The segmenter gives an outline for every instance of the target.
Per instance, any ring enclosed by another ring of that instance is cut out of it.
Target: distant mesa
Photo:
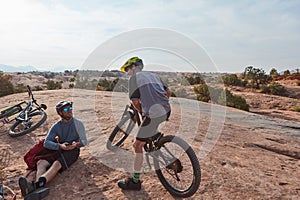
[[[42,70],[37,68],[33,66],[27,65],[29,66],[19,66],[17,67],[8,65],[0,64],[0,71],[5,72],[24,72],[41,71],[45,71],[58,72],[62,72],[66,70],[74,70],[72,69],[67,69],[67,67],[59,67],[47,70]]]

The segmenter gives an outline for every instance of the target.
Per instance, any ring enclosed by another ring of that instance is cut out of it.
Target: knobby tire
[[[116,150],[126,139],[132,130],[135,124],[135,123],[132,119],[132,117],[128,114],[129,115],[125,115],[115,127],[108,139],[107,141],[106,148],[112,151]],[[120,133],[121,135],[121,137],[116,140],[118,141],[115,141],[117,135],[118,137]],[[124,128],[123,125],[124,125],[128,122],[130,123]]]
[[[186,177],[182,174],[184,174],[184,170],[189,170],[184,166],[186,165],[183,165],[182,172],[178,173],[178,175],[181,179],[181,181],[187,180],[191,181],[191,184],[185,188],[184,189],[178,188],[174,185],[172,185],[172,181],[168,181],[163,172],[164,170],[167,171],[166,166],[161,166],[160,163],[159,159],[154,159],[154,164],[156,171],[156,173],[160,181],[163,185],[172,195],[177,197],[186,198],[192,196],[198,189],[200,185],[201,178],[201,174],[200,165],[195,153],[191,147],[185,141],[178,137],[176,136],[168,135],[161,138],[158,143],[158,147],[159,151],[163,151],[164,146],[168,146],[167,145],[172,143],[177,145],[187,154],[188,158],[189,161],[192,167],[191,177]],[[181,158],[176,156],[181,162],[182,162]],[[172,149],[168,149],[171,151],[172,153]]]
[[[41,115],[41,117],[39,121],[37,122],[33,121],[33,124],[27,129],[22,130],[18,131],[16,131],[16,128],[23,122],[20,120],[16,120],[16,121],[11,127],[9,130],[9,135],[12,137],[16,137],[24,135],[34,130],[40,126],[45,122],[47,118],[47,114],[45,112],[41,111],[38,111],[31,113],[27,116],[29,117],[38,116],[36,115]]]

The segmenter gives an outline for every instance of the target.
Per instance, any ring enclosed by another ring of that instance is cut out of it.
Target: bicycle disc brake
[[[166,167],[167,169],[171,169],[172,170],[176,173],[178,173],[182,172],[183,168],[181,163],[179,159],[176,159],[175,161],[171,163],[167,166]]]

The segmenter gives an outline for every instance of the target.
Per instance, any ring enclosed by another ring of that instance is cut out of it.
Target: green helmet
[[[141,59],[138,57],[133,57],[129,59],[128,59],[123,66],[121,66],[120,70],[121,72],[125,72],[126,71],[126,67],[127,68],[134,64],[138,66],[142,69],[143,68],[143,64],[142,59]]]

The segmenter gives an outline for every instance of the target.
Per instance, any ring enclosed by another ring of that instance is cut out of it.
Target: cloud
[[[239,71],[242,65],[254,63],[259,67],[296,66],[299,62],[298,54],[300,46],[299,30],[300,26],[299,13],[300,1],[280,1],[276,0],[270,1],[200,1],[189,0],[185,1],[173,0],[138,1],[128,0],[120,1],[72,0],[11,0],[3,1],[0,5],[0,58],[0,63],[11,65],[31,65],[42,68],[61,66],[75,66],[80,67],[91,52],[103,43],[121,33],[141,28],[154,27],[177,31],[194,40],[205,48],[220,68],[225,70]]]

